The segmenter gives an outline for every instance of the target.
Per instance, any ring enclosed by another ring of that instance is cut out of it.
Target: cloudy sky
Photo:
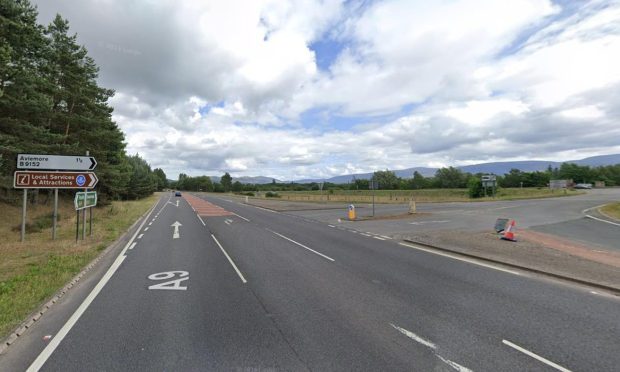
[[[129,153],[138,153],[154,167],[161,167],[174,180],[180,172],[192,175],[220,175],[227,170],[234,176],[267,176],[285,180],[422,166],[432,167],[509,160],[567,160],[620,152],[620,5],[617,1],[473,0],[414,1],[224,0],[37,0],[41,23],[47,24],[57,12],[69,20],[71,29],[100,66],[100,85],[117,90],[112,102],[114,118],[126,134]]]

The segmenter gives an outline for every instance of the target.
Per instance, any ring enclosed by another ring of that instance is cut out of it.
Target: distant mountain
[[[586,165],[594,167],[597,166],[602,166],[620,164],[620,154],[614,154],[612,155],[608,155],[596,156],[583,159],[574,161],[568,161],[571,163],[575,163],[582,166]]]
[[[274,179],[275,178],[261,176],[249,177],[251,176],[247,176],[245,177],[235,177],[231,180],[234,182],[238,181],[245,184],[265,184],[272,183]],[[276,183],[281,183],[282,181],[275,179]]]
[[[480,173],[492,173],[498,175],[503,175],[510,172],[511,169],[518,169],[525,172],[544,171],[550,166],[554,168],[561,166],[562,162],[532,160],[530,161],[494,162],[457,167],[464,172],[468,172],[473,174]],[[342,175],[329,178],[311,178],[291,181],[297,183],[328,182],[336,184],[343,184],[351,182],[355,179],[371,179],[373,172],[356,174]],[[574,160],[566,161],[569,163],[575,163],[582,166],[587,165],[593,167],[620,164],[620,154],[607,155],[590,157],[578,160]],[[416,170],[425,177],[432,177],[436,172],[438,168],[420,167],[416,167],[399,170],[393,170],[398,177],[405,178],[411,178]],[[264,184],[271,183],[274,178],[258,176],[256,177],[245,177],[233,178],[233,182],[238,180],[242,183]],[[219,182],[220,177],[212,176],[211,179],[215,182]],[[275,179],[277,183],[287,182]]]

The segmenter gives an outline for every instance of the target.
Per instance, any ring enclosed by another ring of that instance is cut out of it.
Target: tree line
[[[98,165],[95,171],[99,179],[97,189],[100,195],[99,200],[104,203],[112,199],[132,199],[144,197],[166,186],[166,177],[161,169],[152,170],[149,164],[137,154],[129,156],[125,150],[124,134],[112,119],[113,108],[107,102],[115,94],[113,90],[100,87],[97,82],[99,68],[84,46],[77,44],[77,35],[70,33],[68,21],[57,15],[49,25],[45,26],[37,24],[37,9],[27,0],[0,0],[0,199],[9,200],[15,196],[12,190],[13,175],[16,165],[16,154],[21,153],[67,155],[84,155],[87,151],[97,159]]]
[[[306,183],[286,183],[273,181],[267,184],[243,184],[238,181],[232,182],[232,178],[229,173],[224,173],[219,182],[215,182],[208,176],[191,177],[185,174],[179,174],[179,181],[172,181],[168,186],[181,190],[215,192],[234,192],[283,191],[317,191],[321,189],[326,190],[369,190],[371,181],[375,181],[379,190],[408,190],[450,188],[468,188],[472,197],[482,196],[484,192],[481,183],[482,173],[473,174],[454,167],[439,168],[433,176],[427,178],[417,171],[413,173],[411,178],[398,177],[395,172],[388,170],[374,172],[371,179],[354,179],[350,182],[345,184],[338,184],[327,182],[321,184],[316,182]],[[603,181],[608,186],[620,186],[620,164],[616,165],[592,167],[579,165],[571,163],[564,163],[558,168],[550,167],[544,171],[525,172],[517,169],[512,169],[506,174],[496,176],[497,185],[504,188],[519,187],[548,187],[551,179],[569,179],[577,183],[593,183],[597,181]]]

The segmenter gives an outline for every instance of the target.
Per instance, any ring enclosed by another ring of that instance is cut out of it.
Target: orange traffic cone
[[[501,238],[502,240],[506,240],[516,242],[516,240],[515,235],[513,230],[515,229],[515,220],[510,220],[510,222],[508,223],[506,228],[503,233]]]

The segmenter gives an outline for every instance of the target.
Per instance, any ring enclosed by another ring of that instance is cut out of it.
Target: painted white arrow
[[[179,226],[182,226],[182,224],[177,221],[170,226],[174,227],[173,238],[173,239],[177,239],[180,237],[179,230]]]

